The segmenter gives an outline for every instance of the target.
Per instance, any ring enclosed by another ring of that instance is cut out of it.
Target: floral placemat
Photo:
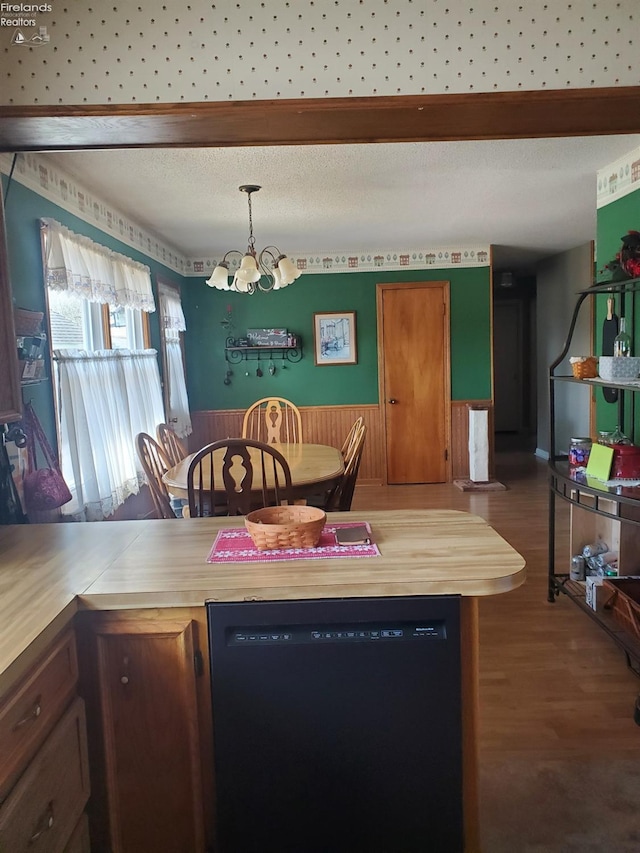
[[[372,541],[368,544],[356,545],[340,545],[336,543],[335,530],[360,526],[364,522],[340,522],[324,526],[318,545],[314,548],[293,548],[262,551],[256,549],[250,536],[244,527],[223,529],[219,531],[207,559],[207,563],[225,563],[270,562],[290,560],[380,556],[380,552],[376,544]],[[372,535],[370,525],[365,522],[368,533]]]

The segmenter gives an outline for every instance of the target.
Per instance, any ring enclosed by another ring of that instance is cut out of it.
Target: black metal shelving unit
[[[588,299],[598,294],[618,294],[620,304],[619,313],[630,320],[628,327],[633,335],[636,295],[640,290],[640,278],[623,281],[598,284],[579,292],[564,347],[549,369],[549,405],[550,427],[549,456],[549,530],[548,553],[548,602],[554,602],[559,594],[564,594],[600,626],[623,651],[629,666],[636,675],[640,676],[640,641],[620,628],[610,612],[595,611],[585,603],[585,584],[571,580],[568,571],[556,572],[556,500],[567,502],[574,508],[615,520],[622,525],[634,525],[640,528],[640,487],[595,485],[588,482],[583,472],[576,472],[569,467],[566,453],[558,451],[556,436],[556,395],[563,383],[574,383],[593,388],[614,388],[619,390],[617,404],[619,428],[634,436],[635,428],[634,406],[626,407],[628,395],[640,392],[640,380],[612,382],[599,379],[578,379],[571,375],[556,374],[557,370],[569,352],[580,310]]]

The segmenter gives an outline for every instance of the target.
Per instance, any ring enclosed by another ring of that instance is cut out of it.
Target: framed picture
[[[320,366],[331,365],[357,364],[356,329],[356,312],[338,312],[336,313],[314,313],[314,338],[315,364]]]

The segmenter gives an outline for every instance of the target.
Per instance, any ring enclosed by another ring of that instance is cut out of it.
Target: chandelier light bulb
[[[249,282],[237,277],[239,272],[238,270],[235,275],[231,286],[229,289],[235,290],[240,293],[249,293],[253,292],[250,282]]]
[[[259,281],[261,276],[255,257],[250,254],[245,254],[239,268],[236,273],[236,276],[242,280],[253,283]]]
[[[288,257],[283,254],[278,260],[277,266],[280,272],[282,280],[285,284],[290,284],[298,278],[300,277],[301,273]]]
[[[282,278],[279,269],[275,265],[270,271],[274,281],[273,288],[271,289],[275,290],[280,289],[287,285],[282,282]]]
[[[229,290],[229,283],[228,279],[229,275],[228,263],[223,262],[216,266],[210,278],[205,283],[210,287],[222,290]]]

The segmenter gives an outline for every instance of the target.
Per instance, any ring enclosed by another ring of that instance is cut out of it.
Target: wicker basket
[[[309,506],[293,505],[289,506],[267,507],[250,512],[245,519],[246,528],[258,550],[269,550],[293,548],[313,548],[318,544],[326,519],[326,513],[321,509]]]
[[[595,378],[597,375],[597,358],[590,356],[577,361],[571,362],[571,366],[574,377],[580,379]]]
[[[640,641],[640,577],[625,577],[623,578],[605,578],[602,583],[610,595],[605,602],[605,609],[610,611],[617,622],[628,634]]]

